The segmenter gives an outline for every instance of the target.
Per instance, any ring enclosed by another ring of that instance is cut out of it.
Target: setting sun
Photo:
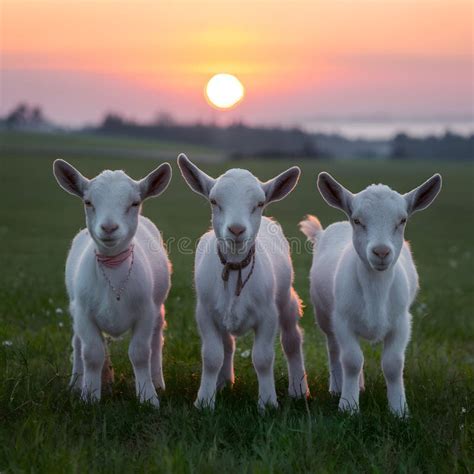
[[[206,88],[206,97],[212,105],[220,109],[226,109],[230,108],[239,102],[244,97],[244,87],[237,77],[233,76],[233,75],[221,73],[213,76],[208,82]]]

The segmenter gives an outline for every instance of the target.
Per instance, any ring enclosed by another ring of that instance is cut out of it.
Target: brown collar
[[[222,278],[224,282],[228,282],[230,271],[238,271],[238,276],[235,293],[237,297],[240,295],[242,290],[248,281],[253,272],[255,263],[255,243],[250,249],[248,253],[244,259],[240,262],[227,262],[218,245],[217,246],[218,255],[222,265],[224,266],[222,273]],[[252,261],[252,265],[248,275],[244,281],[242,281],[242,269],[246,268],[250,263]]]

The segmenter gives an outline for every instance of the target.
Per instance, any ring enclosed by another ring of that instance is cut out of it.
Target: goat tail
[[[300,230],[305,234],[309,241],[314,244],[318,241],[319,235],[323,232],[323,228],[318,218],[312,215],[307,215],[305,219],[299,223]]]

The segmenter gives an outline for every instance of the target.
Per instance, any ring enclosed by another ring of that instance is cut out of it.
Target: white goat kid
[[[171,166],[166,162],[143,179],[135,181],[121,171],[104,171],[92,180],[87,179],[68,163],[57,159],[54,163],[54,174],[59,184],[65,191],[81,198],[84,202],[87,227],[78,233],[74,239],[66,263],[66,282],[74,328],[73,345],[73,368],[71,382],[72,388],[80,390],[82,399],[90,401],[101,400],[101,373],[110,378],[103,332],[117,338],[131,328],[132,332],[129,353],[135,375],[137,396],[141,402],[150,402],[156,406],[160,406],[155,387],[165,388],[162,370],[162,350],[165,319],[164,303],[170,287],[170,264],[158,230],[152,222],[140,214],[142,201],[161,194],[169,184],[171,177]]]
[[[359,411],[359,391],[364,388],[363,373],[363,356],[359,341],[361,337],[373,342],[383,341],[382,367],[386,381],[389,405],[392,412],[400,416],[408,413],[403,380],[404,356],[411,332],[411,317],[409,310],[418,290],[418,276],[408,243],[404,239],[405,222],[410,215],[429,206],[441,189],[441,176],[437,174],[420,186],[403,196],[384,185],[372,185],[363,191],[354,195],[346,189],[327,173],[321,173],[318,178],[319,191],[328,204],[344,211],[351,222],[337,222],[323,230],[317,218],[310,216],[300,223],[301,229],[314,244],[313,262],[310,274],[312,300],[319,325],[326,336],[330,370],[330,392],[341,393],[339,405],[340,410]]]
[[[263,208],[271,202],[281,200],[294,189],[301,171],[296,166],[263,184],[247,170],[231,169],[217,179],[208,176],[181,154],[177,160],[182,174],[191,189],[208,199],[212,208],[212,221],[213,229],[202,236],[197,247],[195,262],[195,284],[197,295],[196,318],[202,342],[202,378],[195,406],[214,408],[216,390],[234,381],[233,359],[235,347],[235,336],[242,335],[252,329],[255,333],[252,358],[259,382],[259,408],[263,409],[267,405],[278,406],[273,373],[274,351],[274,341],[279,323],[281,331],[281,342],[288,362],[289,380],[289,394],[293,397],[304,397],[309,394],[307,385],[302,348],[302,334],[298,324],[301,313],[300,301],[292,286],[293,280],[293,269],[288,244],[279,225],[274,221],[262,216]]]

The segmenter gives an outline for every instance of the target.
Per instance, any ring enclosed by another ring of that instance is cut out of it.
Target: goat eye
[[[90,200],[85,200],[84,203],[86,207],[92,207],[92,204]]]
[[[353,223],[356,225],[361,225],[361,223],[359,219],[353,219]]]
[[[137,207],[141,204],[140,203],[139,201],[136,201],[132,203],[131,206],[132,207]]]
[[[400,225],[404,225],[407,221],[407,220],[408,219],[404,218],[402,220],[401,218]]]
[[[217,205],[217,203],[215,199],[210,199],[210,202],[212,206]]]
[[[264,201],[262,201],[258,203],[257,207],[261,207],[260,208],[264,206],[265,202],[264,204]]]

